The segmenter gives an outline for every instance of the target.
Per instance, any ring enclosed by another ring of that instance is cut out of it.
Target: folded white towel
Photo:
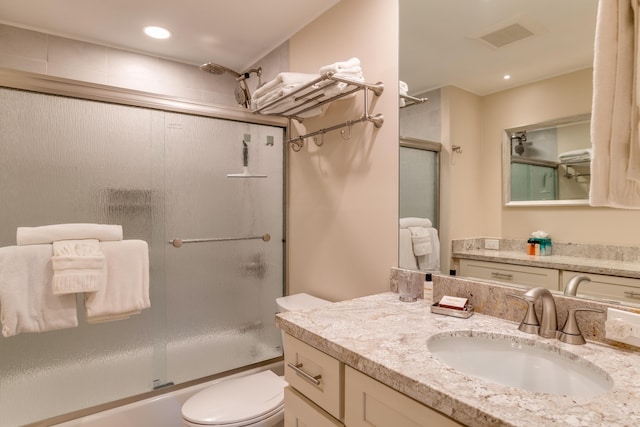
[[[558,155],[559,160],[560,162],[575,161],[587,161],[591,160],[593,151],[592,148],[585,148],[583,149],[578,149],[565,152]]]
[[[86,239],[82,240],[66,240],[53,242],[53,257],[51,258],[53,270],[52,288],[55,295],[86,292],[94,292],[104,288],[106,281],[106,269],[105,258],[99,248],[97,239]]]
[[[318,74],[284,72],[278,74],[275,78],[269,81],[254,91],[253,98],[260,98],[269,92],[276,89],[282,88],[283,86],[298,87],[310,82],[320,77]]]
[[[93,323],[123,319],[138,313],[143,309],[150,307],[149,290],[149,254],[147,242],[140,240],[123,240],[116,242],[100,242],[99,247],[106,259],[107,279],[105,287],[97,292],[85,293],[85,305],[87,322]]]
[[[432,250],[431,241],[431,236],[428,232],[426,228],[422,227],[408,227],[411,234],[412,243],[413,251],[414,255],[418,257],[431,254]]]
[[[339,73],[361,73],[362,71],[360,61],[357,57],[353,57],[348,60],[337,62],[323,66],[319,70],[319,74],[324,74],[328,72]]]
[[[433,226],[431,222],[428,218],[406,217],[404,218],[400,218],[399,223],[401,228],[418,227],[429,228]]]
[[[33,227],[18,227],[16,237],[17,245],[26,245],[51,243],[62,240],[91,239],[97,239],[101,241],[113,241],[122,240],[123,236],[122,226],[118,225],[75,223],[73,224],[61,224]]]
[[[24,332],[40,332],[78,326],[75,295],[65,295],[57,296],[53,294],[51,282],[53,275],[51,260],[53,251],[51,243],[42,245],[14,246],[0,248],[0,319],[2,323],[2,335],[8,337]]]

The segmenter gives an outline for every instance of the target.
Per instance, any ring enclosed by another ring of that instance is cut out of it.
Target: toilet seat
[[[287,384],[283,379],[271,371],[267,370],[258,373],[219,382],[197,393],[187,400],[182,408],[183,419],[195,425],[210,426],[240,427],[256,423],[273,415],[282,409],[284,405],[284,388]]]

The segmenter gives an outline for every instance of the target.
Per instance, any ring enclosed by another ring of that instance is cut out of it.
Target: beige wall
[[[318,148],[309,140],[299,153],[289,151],[288,286],[291,293],[306,292],[331,300],[340,300],[388,290],[390,267],[397,265],[398,173],[398,0],[344,0],[290,39],[290,69],[297,72],[316,72],[323,65],[356,57],[360,58],[366,81],[386,83],[384,93],[376,101],[371,114],[384,113],[385,124],[378,130],[371,123],[354,125],[352,138],[346,143],[337,131],[326,134],[324,146]],[[359,116],[360,102],[350,99],[334,103],[324,118],[305,121],[309,130],[342,122]]]
[[[448,273],[452,239],[476,235],[483,227],[484,212],[481,208],[483,197],[481,179],[483,173],[482,150],[480,134],[482,129],[481,114],[481,98],[456,87],[448,86],[442,89],[442,116],[443,120],[442,133],[443,150],[441,154],[441,226],[439,231],[441,240],[441,270]],[[461,153],[454,152],[452,146],[460,146]]]
[[[483,162],[481,176],[482,209],[493,213],[484,217],[483,225],[472,236],[497,236],[505,238],[526,239],[534,230],[545,230],[555,241],[625,245],[637,245],[640,240],[640,230],[637,225],[640,215],[637,211],[586,207],[505,207],[502,202],[501,185],[501,155],[502,133],[504,129],[590,112],[592,92],[592,69],[587,69],[487,96],[482,98],[482,142]]]

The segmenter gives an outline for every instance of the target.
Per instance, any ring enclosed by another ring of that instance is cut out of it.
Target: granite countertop
[[[590,342],[582,346],[570,345],[518,331],[516,323],[476,313],[468,319],[463,319],[432,314],[430,310],[430,298],[411,303],[399,302],[398,294],[389,292],[336,303],[317,309],[279,313],[275,321],[282,330],[412,398],[468,426],[627,426],[640,425],[640,352],[616,349],[600,343]],[[496,335],[507,334],[535,341],[581,357],[604,369],[612,378],[614,385],[609,391],[594,398],[562,396],[526,391],[474,378],[453,369],[436,359],[427,348],[427,340],[434,335],[444,333],[451,334],[471,330]]]
[[[558,255],[540,256],[528,255],[522,252],[484,249],[473,249],[469,250],[454,251],[451,257],[461,259],[469,259],[494,262],[558,269],[585,273],[589,273],[632,278],[640,278],[640,262],[634,261],[627,261],[565,255]]]

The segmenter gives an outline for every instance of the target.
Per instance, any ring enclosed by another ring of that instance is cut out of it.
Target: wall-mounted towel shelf
[[[565,166],[565,173],[562,175],[566,178],[578,180],[581,177],[588,179],[590,178],[590,161],[580,161],[576,162],[563,162],[558,165]]]
[[[323,142],[323,137],[325,133],[344,128],[341,132],[342,139],[350,139],[352,125],[366,121],[371,122],[379,129],[384,123],[384,117],[381,113],[374,116],[369,113],[369,99],[368,94],[370,90],[375,96],[380,96],[384,89],[383,83],[379,82],[375,84],[360,82],[338,76],[332,72],[328,72],[315,79],[304,84],[287,94],[256,109],[254,113],[280,116],[288,118],[288,133],[286,142],[290,144],[294,151],[300,151],[306,138],[321,136],[319,140],[314,138],[316,145],[321,146]],[[318,109],[324,105],[361,91],[363,92],[364,113],[361,117],[299,136],[291,137],[292,119],[300,123],[304,120],[304,116],[311,116],[313,110]]]
[[[230,241],[251,240],[255,240],[260,239],[266,242],[268,242],[271,238],[270,234],[266,233],[264,235],[256,236],[239,237],[217,238],[190,239],[184,239],[176,238],[168,242],[177,248],[180,248],[183,244],[192,243],[217,242]]]
[[[429,100],[427,99],[429,98],[419,98],[407,95],[399,95],[401,100],[405,101],[403,105],[400,105],[400,108],[405,108],[414,105],[423,103]]]

